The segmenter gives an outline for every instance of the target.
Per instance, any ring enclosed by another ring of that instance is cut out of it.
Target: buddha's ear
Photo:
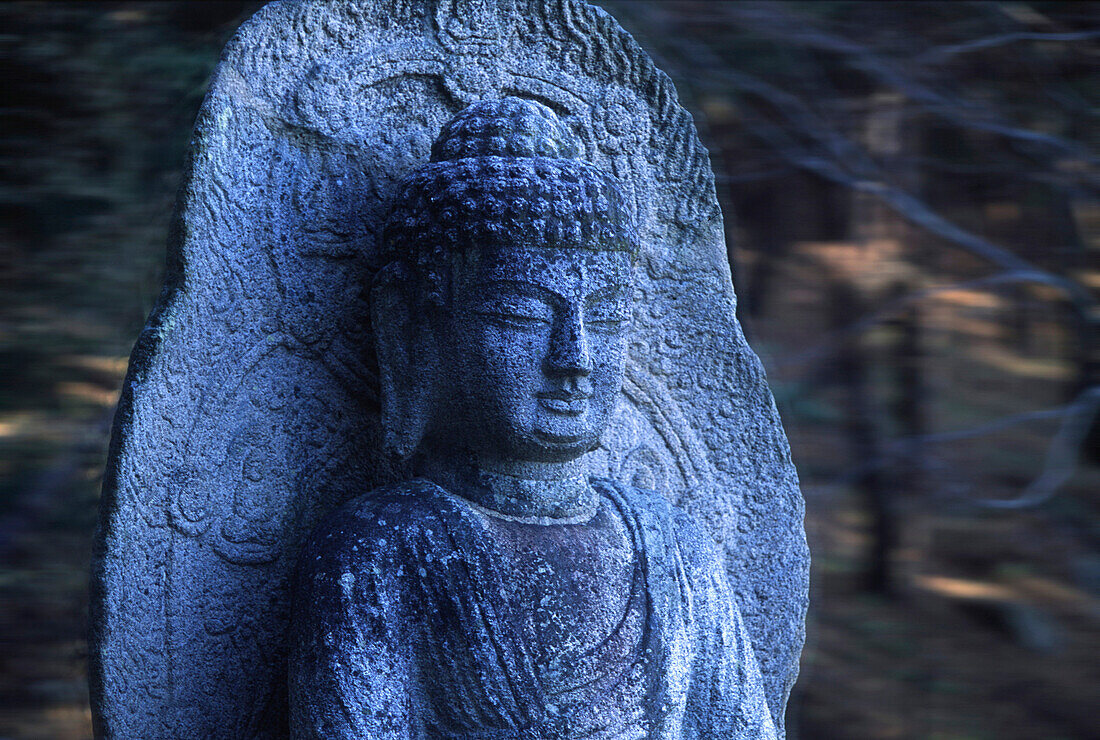
[[[371,291],[371,321],[375,339],[379,370],[381,413],[385,447],[403,460],[414,452],[425,434],[433,411],[438,363],[437,350],[430,313],[419,299],[414,281],[407,266],[400,262],[392,262],[375,275]]]

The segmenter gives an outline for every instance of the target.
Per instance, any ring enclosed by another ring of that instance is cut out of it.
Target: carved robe
[[[606,740],[776,738],[776,731],[765,701],[759,670],[712,542],[696,523],[657,494],[594,479],[604,510],[617,512],[628,534],[633,560],[627,580],[629,593],[612,628],[582,654],[551,671],[540,659],[538,631],[532,617],[537,605],[516,602],[519,589],[487,521],[466,502],[420,479],[370,493],[337,511],[313,534],[300,559],[290,646],[291,733],[294,740],[463,738],[468,740],[588,738]]]

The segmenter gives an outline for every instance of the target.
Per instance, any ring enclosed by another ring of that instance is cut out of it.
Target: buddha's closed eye
[[[610,289],[601,289],[588,296],[585,302],[584,321],[586,328],[601,333],[619,333],[629,329],[632,320],[630,302],[621,288],[617,287]]]
[[[584,323],[587,328],[593,331],[605,333],[618,333],[628,329],[631,321],[630,313],[624,301],[611,301],[600,301],[588,306],[584,318]]]
[[[544,301],[534,297],[521,295],[496,295],[488,297],[477,304],[474,309],[475,314],[493,323],[505,328],[526,329],[541,329],[552,325],[554,318],[554,309]]]

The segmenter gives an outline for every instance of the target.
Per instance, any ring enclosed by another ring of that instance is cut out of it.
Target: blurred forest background
[[[741,320],[768,369],[803,481],[814,562],[809,638],[788,724],[797,738],[1100,738],[1100,189],[1100,7],[1091,3],[602,1],[672,75],[712,154],[725,211]],[[13,2],[0,5],[0,56],[7,70],[0,93],[0,732],[0,738],[90,738],[84,671],[87,567],[110,423],[132,343],[159,293],[168,223],[193,121],[221,46],[258,2]]]

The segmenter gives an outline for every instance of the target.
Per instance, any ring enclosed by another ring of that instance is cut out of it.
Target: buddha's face
[[[571,460],[596,447],[608,423],[621,384],[632,311],[632,262],[629,253],[618,251],[513,248],[501,250],[471,250],[454,258],[451,310],[445,315],[440,348],[444,388],[437,440],[472,452],[485,462],[554,462]]]

